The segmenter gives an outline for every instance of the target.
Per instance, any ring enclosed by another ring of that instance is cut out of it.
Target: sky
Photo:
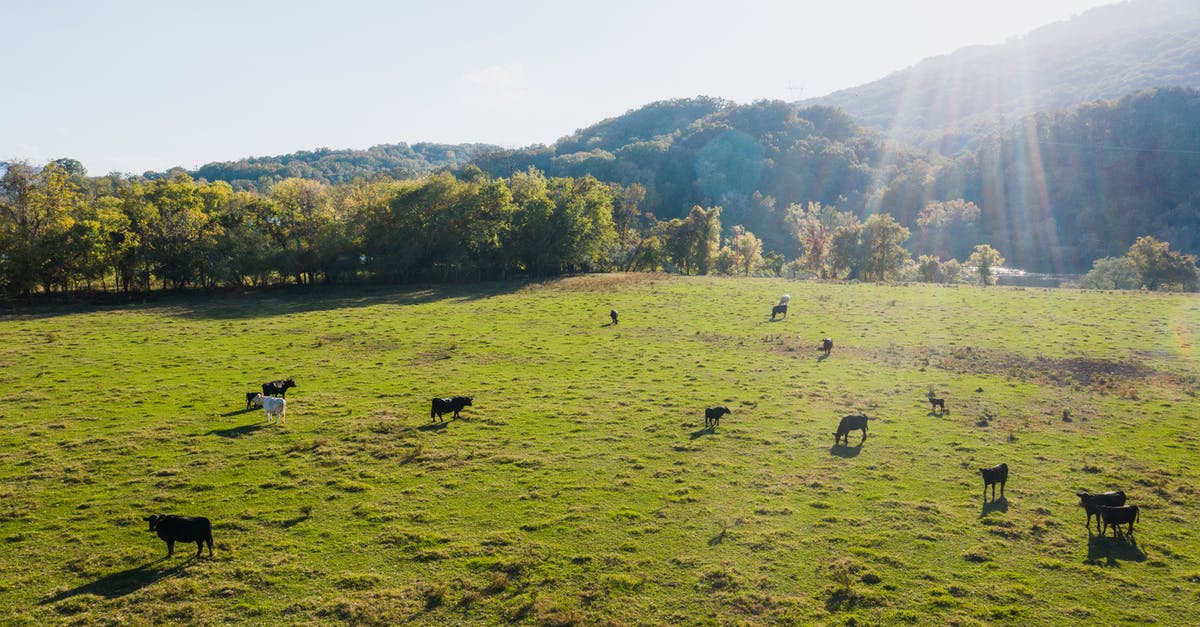
[[[487,143],[511,147],[550,143],[575,131],[658,100],[706,95],[744,104],[762,99],[800,100],[863,84],[964,46],[996,44],[1115,0],[559,0],[418,0],[404,1],[328,0],[0,0],[0,45],[5,93],[0,99],[0,161],[25,160],[35,164],[66,156],[81,161],[91,175],[155,171],[321,148],[360,148],[400,142]]]

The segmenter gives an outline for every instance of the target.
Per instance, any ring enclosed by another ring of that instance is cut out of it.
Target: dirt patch
[[[1053,359],[1041,356],[1029,357],[1003,351],[978,349],[973,347],[963,347],[952,350],[949,354],[931,356],[930,361],[933,366],[954,373],[990,374],[1001,375],[1024,381],[1033,381],[1066,386],[1076,385],[1095,389],[1102,392],[1125,395],[1133,393],[1127,386],[1162,376],[1158,371],[1138,362],[1079,357],[1060,359]]]
[[[612,293],[633,285],[667,279],[671,276],[663,273],[613,273],[609,274],[593,274],[572,276],[538,285],[544,289],[575,292],[599,292]]]

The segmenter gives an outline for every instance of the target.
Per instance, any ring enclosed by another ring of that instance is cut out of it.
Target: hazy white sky
[[[133,173],[318,148],[361,148],[395,142],[481,142],[515,146],[550,142],[575,130],[657,100],[705,95],[746,103],[760,99],[798,100],[858,85],[967,45],[996,43],[1115,0],[561,0],[422,0],[406,1],[328,0],[0,0],[0,58],[4,61],[0,109],[0,160],[75,157],[94,175],[115,171]]]

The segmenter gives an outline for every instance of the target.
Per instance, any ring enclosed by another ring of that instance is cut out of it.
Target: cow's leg
[[[196,541],[198,549],[195,557],[197,558],[201,557],[204,543],[203,539],[201,539]]]
[[[1006,483],[1006,480],[1001,482],[1001,498],[1004,498],[1004,491]]]
[[[168,550],[168,557],[171,557],[173,554],[174,544],[174,540],[166,540],[166,542]]]

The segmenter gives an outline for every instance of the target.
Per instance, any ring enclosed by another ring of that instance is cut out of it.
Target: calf
[[[839,442],[844,440],[845,445],[848,446],[848,432],[855,430],[862,430],[862,438],[860,445],[864,442],[867,435],[868,420],[868,416],[861,414],[856,415],[847,415],[842,418],[835,434],[835,447]]]
[[[711,429],[719,425],[719,421],[722,416],[732,412],[726,407],[721,406],[717,407],[710,407],[705,409],[705,428]]]
[[[984,488],[983,495],[986,500],[987,496],[987,489],[990,484],[992,491],[992,501],[996,500],[995,495],[995,488],[998,483],[1001,488],[1001,498],[1004,498],[1004,490],[1008,475],[1008,468],[1005,462],[994,467],[980,469],[981,474],[984,482]]]
[[[1099,505],[1097,509],[1099,517],[1103,523],[1101,534],[1103,536],[1110,525],[1114,528],[1114,538],[1122,535],[1119,525],[1128,524],[1128,534],[1132,536],[1134,523],[1139,517],[1139,511],[1138,506],[1134,505],[1122,506],[1109,506]]]
[[[247,410],[253,407],[255,403],[255,397],[259,395],[259,392],[250,391],[252,392],[246,392]]]
[[[788,308],[788,304],[781,304],[773,306],[771,316],[771,320],[774,321],[777,315],[782,315],[785,319],[787,314]]]
[[[213,544],[210,520],[203,517],[195,517],[155,514],[143,519],[149,522],[149,531],[156,531],[158,536],[166,542],[168,550],[168,557],[172,557],[175,542],[196,542],[198,549],[196,557],[202,556],[203,544],[207,543],[211,558],[213,550]]]
[[[610,310],[611,324],[616,326],[618,323],[618,312],[615,310]]]
[[[930,397],[928,399],[931,404],[931,411],[936,411],[939,415],[945,411],[945,398],[936,398]]]
[[[262,384],[262,394],[266,396],[278,395],[286,398],[286,392],[288,388],[296,387],[294,380],[290,378],[285,380],[276,380]]]
[[[275,422],[279,424],[283,424],[286,411],[286,400],[282,398],[278,398],[270,397],[259,394],[254,397],[254,403],[263,407],[266,417],[268,423]]]
[[[1119,490],[1096,494],[1092,494],[1085,492],[1079,492],[1075,494],[1080,498],[1080,504],[1085,510],[1087,514],[1087,520],[1085,524],[1090,533],[1090,522],[1093,515],[1097,517],[1097,530],[1102,531],[1098,507],[1102,506],[1117,507],[1123,506],[1126,501],[1126,496],[1124,492]]]
[[[830,354],[833,346],[833,342],[831,338],[824,338],[818,350],[823,352],[827,358]]]
[[[472,406],[473,397],[459,396],[448,398],[432,398],[431,419],[435,417],[441,422],[443,414],[453,412],[453,418],[459,418],[459,412],[466,406]]]

